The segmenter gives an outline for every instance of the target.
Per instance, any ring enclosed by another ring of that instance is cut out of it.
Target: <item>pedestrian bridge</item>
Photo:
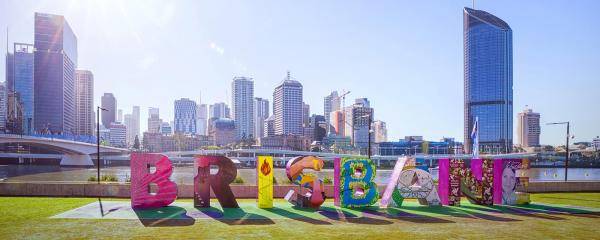
[[[90,166],[94,165],[90,155],[97,153],[97,145],[93,144],[61,139],[29,136],[9,134],[0,134],[0,144],[7,144],[15,143],[23,145],[33,146],[43,148],[62,153],[60,165],[67,165]],[[103,154],[117,155],[130,153],[128,149],[117,148],[105,146],[100,146],[100,153]]]

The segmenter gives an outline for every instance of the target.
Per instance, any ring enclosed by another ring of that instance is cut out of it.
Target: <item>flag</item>
[[[478,156],[479,154],[479,130],[478,121],[478,117],[476,117],[475,120],[471,134],[471,136],[473,143],[472,149],[472,153],[474,156]]]

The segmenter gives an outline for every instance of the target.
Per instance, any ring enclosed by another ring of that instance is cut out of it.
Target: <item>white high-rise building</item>
[[[303,102],[302,107],[302,123],[303,127],[309,127],[310,125],[310,106],[307,104]]]
[[[94,77],[91,71],[85,70],[76,70],[75,75],[75,90],[76,102],[75,100],[76,108],[76,134],[81,135],[88,135],[90,136],[95,134],[94,127],[94,105],[93,101],[94,83]]]
[[[540,145],[540,135],[541,131],[540,122],[540,114],[533,112],[531,108],[526,108],[524,111],[518,114],[518,127],[517,131],[518,139],[518,144],[522,147],[534,147]]]
[[[208,108],[206,104],[198,104],[196,110],[196,134],[201,135],[207,135],[208,133],[207,129],[208,113]]]
[[[338,111],[336,110],[341,110],[341,105],[340,98],[337,91],[332,91],[329,95],[324,97],[324,116],[327,123],[327,130],[326,128],[328,135],[331,131],[330,126],[334,124],[330,122],[331,118],[330,116],[331,112]]]
[[[133,122],[131,127],[130,129],[128,125],[128,131],[130,131],[132,136],[131,135],[131,139],[132,145],[135,138],[136,135],[140,141],[142,137],[140,133],[140,107],[138,106],[133,106],[132,113],[132,118]]]
[[[148,126],[147,132],[150,133],[158,133],[161,131],[160,130],[162,119],[160,119],[159,114],[159,108],[156,108],[150,107],[148,111]]]
[[[196,104],[194,101],[187,98],[183,98],[175,101],[174,106],[174,132],[177,133],[196,134]]]
[[[123,111],[122,109],[118,109],[117,114],[117,122],[123,123]]]
[[[4,132],[5,130],[6,125],[7,109],[7,98],[6,83],[4,82],[0,82],[0,132]]]
[[[123,122],[126,127],[126,143],[128,147],[133,145],[134,143],[135,135],[132,130],[135,121],[132,114],[126,114],[122,117],[124,118],[124,122]]]
[[[386,142],[388,141],[387,136],[387,131],[386,122],[379,120],[373,122],[373,127],[372,125],[374,136],[374,141],[375,143]]]
[[[254,118],[255,116],[254,123],[255,123],[254,134],[255,138],[260,138],[266,135],[264,133],[265,131],[265,120],[270,116],[269,111],[269,103],[268,99],[258,98],[254,98]]]
[[[302,135],[303,133],[302,123],[303,103],[303,87],[301,83],[291,78],[289,70],[286,77],[281,84],[276,87],[273,94],[273,107],[274,123],[275,135]]]
[[[252,78],[242,77],[235,77],[233,80],[231,85],[232,89],[232,106],[233,118],[235,122],[236,134],[236,139],[239,140],[245,138],[254,138],[254,93],[254,83]]]

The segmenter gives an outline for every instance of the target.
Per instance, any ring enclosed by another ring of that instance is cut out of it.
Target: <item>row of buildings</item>
[[[5,132],[19,134],[49,134],[92,135],[94,122],[93,97],[93,87],[94,79],[91,71],[77,68],[78,59],[77,38],[67,21],[63,16],[41,13],[34,13],[34,38],[33,43],[13,43],[11,52],[7,48],[6,59],[6,82],[0,85],[0,132]]]

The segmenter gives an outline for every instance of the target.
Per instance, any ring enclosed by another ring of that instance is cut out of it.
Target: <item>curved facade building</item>
[[[464,15],[464,131],[465,147],[467,152],[471,152],[472,144],[471,133],[474,121],[478,117],[479,125],[479,145],[480,151],[490,153],[503,153],[512,151],[513,135],[513,123],[512,119],[513,109],[512,40],[512,31],[509,25],[498,17],[484,11],[468,8],[464,8]]]

